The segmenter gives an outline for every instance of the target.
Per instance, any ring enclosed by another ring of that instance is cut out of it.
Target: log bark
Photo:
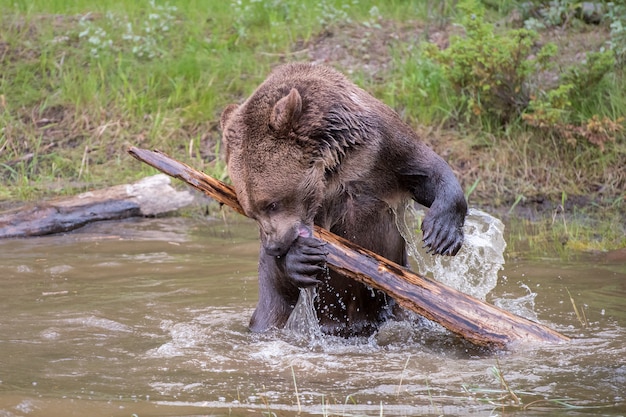
[[[476,345],[491,348],[506,348],[521,342],[561,342],[569,340],[567,337],[539,323],[520,317],[413,272],[326,230],[315,226],[315,236],[326,242],[326,248],[328,252],[327,261],[329,268],[348,277],[385,292],[392,297],[402,306],[440,324],[450,331]],[[131,147],[128,152],[136,158],[171,176],[187,183],[218,201],[245,215],[238,201],[233,188],[158,151],[153,151]]]
[[[141,180],[132,184],[119,185],[99,190],[87,192],[72,197],[45,202],[40,204],[0,213],[0,238],[25,237],[38,236],[71,231],[91,222],[105,220],[116,220],[138,216],[152,216],[169,212],[176,210],[189,204],[193,201],[193,197],[189,191],[176,191],[170,184],[170,178],[163,174],[159,174]]]

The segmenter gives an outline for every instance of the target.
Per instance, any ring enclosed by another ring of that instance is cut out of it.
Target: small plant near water
[[[499,360],[496,360],[496,364],[489,369],[491,375],[499,386],[499,388],[489,388],[475,387],[464,385],[463,390],[475,400],[481,403],[489,404],[503,413],[510,412],[517,410],[529,410],[538,408],[543,410],[550,409],[557,409],[578,410],[603,408],[598,406],[576,405],[576,400],[571,398],[551,398],[531,392],[526,391],[514,390],[507,381],[503,372]]]
[[[496,34],[493,26],[485,21],[484,8],[477,1],[467,0],[458,4],[458,9],[461,14],[460,24],[465,29],[465,36],[451,36],[449,48],[441,50],[431,43],[426,51],[429,57],[441,65],[448,81],[457,93],[462,114],[469,120],[492,118],[503,125],[516,119],[527,107],[530,100],[529,82],[532,76],[548,67],[550,58],[556,53],[556,45],[548,43],[534,53],[534,47],[538,37],[538,33],[526,29],[512,30],[502,34]]]
[[[590,51],[580,64],[561,69],[562,73],[556,85],[541,85],[538,81],[541,75],[554,70],[551,59],[557,54],[557,45],[548,42],[539,47],[539,33],[530,29],[517,29],[498,33],[493,25],[486,22],[484,8],[476,0],[467,0],[459,3],[460,23],[465,32],[464,36],[451,36],[449,48],[441,50],[434,44],[426,44],[423,53],[424,57],[438,64],[445,79],[456,94],[447,96],[456,98],[452,104],[460,118],[468,122],[479,122],[483,127],[508,125],[521,119],[528,126],[558,137],[573,145],[582,139],[604,150],[606,144],[624,136],[624,117],[596,113],[581,119],[581,109],[590,107],[589,102],[598,90],[602,90],[601,85],[606,76],[614,70],[616,62],[614,50]],[[430,79],[438,72],[430,70]],[[429,68],[423,62],[420,68]],[[427,87],[428,81],[420,84]]]
[[[596,114],[585,120],[577,121],[574,115],[581,114],[575,110],[585,107],[588,100],[599,88],[605,76],[612,71],[615,65],[614,53],[610,51],[586,53],[586,59],[579,65],[569,67],[561,77],[560,83],[557,87],[544,91],[540,91],[531,97],[527,111],[521,116],[528,125],[562,138],[570,145],[575,146],[578,140],[583,140],[596,146],[603,151],[607,142],[615,142],[617,137],[623,137],[624,129],[624,117],[618,117],[614,119]]]
[[[569,290],[570,289],[566,289],[576,317],[583,328],[589,327],[588,326],[588,321],[585,312],[584,308],[579,309],[574,299]]]
[[[552,211],[551,215],[539,219],[529,220],[518,217],[511,217],[507,224],[507,249],[509,254],[517,254],[524,253],[526,257],[557,257],[564,258],[575,257],[582,253],[601,253],[608,250],[626,247],[626,226],[623,221],[623,216],[620,212],[626,201],[624,196],[616,198],[614,202],[615,208],[610,211],[594,208],[582,208],[570,207],[567,201],[567,195],[563,193],[561,203]]]

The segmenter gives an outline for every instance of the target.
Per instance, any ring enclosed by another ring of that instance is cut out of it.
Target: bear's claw
[[[325,250],[325,243],[317,239],[310,237],[304,237],[300,236],[285,255],[285,270],[290,279],[299,287],[307,287],[314,286],[320,283],[320,279],[326,272],[326,259],[327,253]]]
[[[464,238],[462,226],[454,226],[460,222],[450,220],[451,215],[444,215],[440,214],[435,216],[429,212],[422,222],[423,241],[428,253],[450,256],[456,255],[461,248]]]

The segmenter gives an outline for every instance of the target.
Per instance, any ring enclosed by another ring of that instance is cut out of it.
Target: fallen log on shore
[[[91,222],[105,220],[116,220],[139,216],[153,216],[174,211],[189,204],[193,201],[193,197],[189,191],[176,191],[170,184],[170,178],[163,174],[159,174],[141,180],[132,184],[119,185],[99,190],[92,191],[66,198],[53,200],[34,205],[11,210],[0,214],[0,238],[25,237],[38,236],[71,231]]]
[[[453,289],[426,277],[421,276],[378,255],[316,226],[314,236],[325,241],[328,253],[327,264],[329,268],[348,277],[385,292],[405,308],[436,322],[452,332],[476,345],[492,348],[504,348],[520,342],[561,342],[569,340],[567,337],[539,323],[520,317]],[[173,177],[181,180],[216,200],[245,215],[238,201],[233,188],[160,152],[131,147],[128,152],[137,159]]]

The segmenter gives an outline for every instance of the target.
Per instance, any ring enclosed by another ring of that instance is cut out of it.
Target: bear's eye
[[[278,203],[276,202],[272,202],[266,205],[265,210],[267,212],[273,212],[277,211],[278,207]]]

